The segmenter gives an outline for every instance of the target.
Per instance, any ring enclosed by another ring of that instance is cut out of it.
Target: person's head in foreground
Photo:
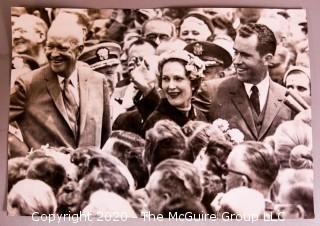
[[[289,166],[290,155],[292,151],[295,147],[299,145],[303,145],[309,148],[313,147],[312,146],[312,127],[305,123],[300,120],[292,120],[281,123],[275,132],[272,139],[274,140],[274,147],[275,153],[280,162],[281,168],[288,168]]]
[[[187,148],[187,139],[183,133],[181,129],[177,124],[170,120],[160,120],[155,124],[153,128],[149,129],[146,134],[146,143],[144,155],[144,159],[150,173],[152,173],[157,165],[164,160],[170,158],[179,159],[183,159],[185,153]]]
[[[9,216],[30,216],[35,213],[48,215],[51,214],[55,214],[57,208],[57,204],[56,199],[52,190],[51,187],[42,181],[29,179],[24,179],[15,184],[12,188],[8,195],[7,210]]]
[[[115,193],[103,190],[98,190],[91,194],[88,205],[84,207],[82,211],[84,215],[85,214],[90,214],[93,216],[101,217],[101,213],[104,216],[108,216],[114,218],[124,217],[125,218],[136,218],[137,216],[130,204],[127,200]]]
[[[284,219],[309,218],[314,218],[314,204],[313,195],[314,191],[313,186],[314,181],[313,176],[313,169],[294,169],[288,168],[280,171],[278,176],[272,188],[272,197],[274,204],[275,209]]]
[[[258,219],[262,217],[265,209],[265,200],[262,194],[256,190],[251,188],[246,187],[238,187],[230,190],[224,194],[212,203],[213,208],[217,213],[218,218],[227,219],[235,219],[240,216],[243,218],[249,218],[249,217],[253,218]]]
[[[260,142],[250,141],[246,141],[241,144],[234,146],[228,157],[226,161],[227,166],[225,170],[227,174],[225,180],[226,178],[226,190],[242,186],[246,186],[255,189],[263,194],[266,199],[269,195],[270,189],[278,174],[279,168],[279,163],[273,150],[269,149]]]
[[[201,202],[202,195],[203,193],[201,185],[200,178],[199,174],[196,168],[190,163],[182,160],[172,159],[167,159],[159,164],[151,175],[149,179],[148,183],[145,188],[149,195],[149,208],[150,212],[156,214],[160,212],[160,207],[169,201],[175,198],[180,197],[187,197],[191,199],[193,198]]]

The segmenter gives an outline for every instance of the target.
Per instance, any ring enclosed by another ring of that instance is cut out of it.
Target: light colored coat
[[[64,106],[61,87],[60,87],[57,76],[53,73],[48,65],[31,72],[21,77],[17,80],[10,96],[9,122],[17,121],[21,130],[25,142],[29,147],[38,148],[42,145],[48,144],[51,146],[63,146],[75,148],[81,146],[103,146],[110,133],[110,122],[109,103],[107,83],[105,78],[102,74],[95,72],[87,65],[78,62],[77,66],[79,82],[80,112],[79,123],[79,133],[78,138],[75,137],[68,122],[68,117]]]

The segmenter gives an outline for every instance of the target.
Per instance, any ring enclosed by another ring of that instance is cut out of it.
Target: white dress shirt
[[[255,85],[258,89],[259,91],[260,112],[262,112],[267,101],[268,94],[270,82],[270,78],[268,74],[267,75],[260,83],[259,83]],[[245,89],[248,96],[250,98],[252,92],[251,89],[254,84],[248,83],[244,83]]]

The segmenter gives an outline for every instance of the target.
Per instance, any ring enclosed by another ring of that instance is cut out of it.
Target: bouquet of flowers
[[[229,128],[229,122],[226,120],[219,118],[212,122],[212,125],[217,128],[221,130],[225,135],[228,139],[230,141],[234,144],[238,144],[243,142],[244,140],[244,135],[239,129],[235,128]]]

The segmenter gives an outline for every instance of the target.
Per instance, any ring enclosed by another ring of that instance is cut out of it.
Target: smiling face
[[[253,84],[257,84],[264,79],[267,73],[267,67],[268,63],[267,60],[271,54],[267,54],[263,56],[261,56],[257,49],[258,40],[257,35],[254,34],[248,37],[242,37],[237,34],[234,45],[235,55],[234,61],[233,63],[236,70],[237,77],[240,81]]]
[[[35,26],[36,26],[34,21],[28,20],[25,21],[21,19],[17,20],[13,27],[12,32],[12,39],[13,47],[15,52],[21,54],[33,54],[38,49],[40,44],[43,40],[43,39],[42,35],[38,32],[37,31]]]
[[[206,24],[201,20],[197,18],[191,16],[187,18],[182,22],[180,29],[179,37],[185,41],[189,44],[195,41],[207,41],[207,40],[212,34],[210,30]]]
[[[75,68],[76,62],[82,50],[82,46],[80,45],[81,41],[77,36],[70,34],[65,34],[61,32],[56,32],[52,34],[49,33],[48,35],[46,47],[46,54],[51,70],[55,73],[68,78]]]
[[[182,62],[178,61],[168,61],[163,65],[162,72],[161,82],[162,86],[165,96],[170,104],[175,107],[184,108],[189,107],[191,103],[192,91],[191,82],[187,77],[185,68]]]

